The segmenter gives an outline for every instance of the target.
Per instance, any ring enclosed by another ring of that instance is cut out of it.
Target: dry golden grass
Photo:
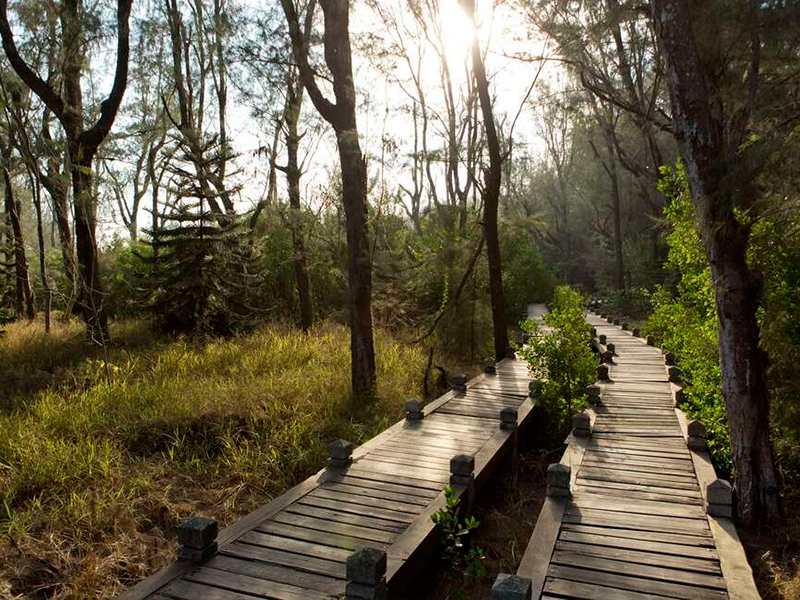
[[[48,337],[35,324],[13,324],[0,344],[1,368],[30,374],[57,373],[42,390],[18,392],[4,402],[0,421],[0,597],[73,599],[113,597],[175,557],[174,527],[192,514],[212,515],[226,525],[323,466],[328,442],[340,436],[361,443],[399,417],[406,397],[419,394],[427,356],[420,349],[402,345],[386,333],[377,332],[378,398],[371,406],[354,411],[349,399],[349,333],[343,326],[321,323],[307,336],[284,324],[272,324],[248,336],[198,343],[155,339],[141,323],[123,323],[114,328],[115,345],[106,359],[84,345],[80,325],[61,325]]]

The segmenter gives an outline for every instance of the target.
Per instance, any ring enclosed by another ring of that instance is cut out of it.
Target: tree
[[[349,307],[351,338],[351,378],[353,395],[357,398],[367,398],[374,395],[375,383],[375,359],[371,307],[372,269],[370,257],[367,211],[367,168],[360,147],[356,116],[356,100],[349,33],[349,0],[321,0],[325,29],[324,34],[325,62],[331,74],[335,102],[328,101],[318,86],[315,74],[309,62],[308,51],[309,40],[302,34],[296,8],[291,0],[280,0],[288,25],[296,62],[305,87],[317,111],[334,128],[341,165],[343,202],[346,216],[348,259]],[[306,10],[311,14],[315,6],[315,0],[311,0]]]
[[[63,59],[63,98],[50,83],[43,80],[24,60],[17,49],[7,15],[7,0],[0,0],[0,34],[5,52],[13,68],[22,81],[40,98],[59,120],[66,134],[68,155],[70,159],[78,261],[81,284],[81,307],[89,335],[94,342],[104,346],[109,339],[107,317],[104,307],[96,238],[96,200],[92,193],[93,161],[99,146],[109,134],[124,94],[127,83],[129,52],[129,22],[132,0],[118,0],[116,17],[117,33],[117,57],[113,84],[109,96],[100,104],[100,115],[91,127],[85,129],[85,121],[82,86],[82,71],[87,59],[82,0],[64,0],[61,7],[61,30]]]
[[[666,63],[675,134],[680,148],[712,276],[719,327],[719,350],[723,392],[730,429],[739,517],[746,526],[775,521],[781,516],[769,426],[769,403],[765,381],[766,354],[759,346],[758,310],[762,288],[762,276],[747,263],[750,234],[761,207],[762,193],[755,180],[786,140],[776,83],[797,82],[796,30],[790,35],[795,43],[790,62],[783,47],[780,60],[767,63],[768,53],[787,41],[787,37],[761,38],[761,25],[768,17],[790,23],[798,17],[780,3],[761,3],[751,0],[734,8],[723,2],[691,3],[686,0],[652,0],[652,17],[662,54]],[[798,117],[791,113],[787,125]],[[714,35],[706,30],[714,26]]]
[[[501,256],[498,232],[498,209],[502,177],[503,158],[500,145],[484,63],[476,29],[472,45],[472,61],[488,147],[489,159],[489,166],[485,173],[485,182],[482,192],[484,208],[483,224],[486,243],[494,336],[495,355],[498,360],[504,357],[509,344],[504,308]],[[462,0],[462,7],[474,24],[475,5],[474,0]]]

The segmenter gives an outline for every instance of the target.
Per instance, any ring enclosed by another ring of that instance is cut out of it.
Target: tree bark
[[[40,275],[44,292],[45,330],[48,334],[51,328],[51,314],[52,292],[46,266],[44,234],[42,208],[40,179],[29,166],[28,174],[33,193],[34,205],[36,213],[37,231],[37,237],[39,252],[39,259]]]
[[[739,516],[746,527],[780,520],[780,510],[769,430],[769,401],[765,384],[766,356],[759,346],[759,329],[756,312],[761,294],[761,279],[746,263],[750,229],[737,218],[736,210],[751,210],[759,196],[751,180],[737,181],[736,172],[742,166],[741,149],[749,117],[727,115],[720,99],[729,81],[725,69],[701,54],[694,34],[691,10],[687,0],[653,0],[652,13],[657,36],[666,61],[675,129],[711,269],[719,327],[719,346],[722,389],[730,428]]]
[[[372,325],[371,302],[372,269],[370,257],[367,210],[367,176],[366,163],[360,148],[356,117],[356,98],[352,67],[352,57],[349,36],[349,0],[322,0],[325,28],[324,42],[326,63],[332,75],[335,104],[325,98],[317,85],[313,71],[308,62],[308,39],[303,37],[295,8],[291,0],[280,0],[288,23],[294,53],[305,88],[319,113],[334,128],[341,163],[343,200],[345,210],[348,248],[349,309],[351,333],[351,375],[353,396],[358,399],[374,398],[375,392],[375,358]],[[310,17],[315,3],[311,0],[306,17]]]
[[[3,176],[5,191],[5,209],[10,219],[13,237],[16,305],[16,309],[18,317],[25,315],[28,320],[34,320],[36,313],[34,299],[30,283],[22,229],[21,228],[19,208],[15,200],[12,184],[8,169],[3,167]]]
[[[502,158],[499,140],[494,119],[489,87],[478,39],[476,34],[472,47],[472,59],[488,147],[490,163],[485,173],[485,180],[483,192],[484,214],[483,225],[485,233],[493,324],[495,355],[498,361],[505,357],[509,342],[505,313],[501,258],[498,230],[498,212],[502,173]],[[474,19],[474,0],[462,0],[468,16]]]
[[[312,327],[313,312],[310,283],[304,240],[304,232],[300,188],[301,173],[298,155],[301,136],[298,131],[298,124],[301,111],[304,91],[301,80],[293,81],[296,77],[290,76],[287,87],[287,96],[284,120],[286,129],[287,163],[286,172],[290,210],[289,220],[293,242],[293,258],[300,313],[301,329],[306,332]]]

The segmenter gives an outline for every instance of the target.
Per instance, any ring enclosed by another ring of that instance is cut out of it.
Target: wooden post
[[[599,405],[601,402],[601,395],[602,389],[600,385],[596,384],[594,384],[587,386],[586,391],[588,397],[588,401],[590,405],[595,406]]]
[[[705,425],[701,422],[696,420],[690,420],[687,425],[687,432],[688,436],[687,443],[687,447],[692,450],[701,451],[706,450],[706,441],[707,433]]]
[[[597,366],[597,376],[598,380],[603,381],[609,381],[609,367],[604,364]]]
[[[531,600],[532,596],[532,583],[530,579],[502,573],[499,573],[491,589],[491,600]]]
[[[668,366],[674,366],[675,364],[675,357],[673,353],[670,352],[666,352],[664,356],[665,360],[665,364]]]
[[[496,373],[496,363],[494,358],[487,358],[484,362],[484,366],[483,373],[492,375]]]
[[[601,344],[605,345],[607,342],[607,338],[606,334],[600,334],[599,336],[599,340]]]
[[[615,345],[613,342],[609,342],[606,346],[607,351],[609,351],[613,356],[615,353]]]
[[[570,488],[571,468],[561,463],[553,463],[548,466],[547,475],[547,496],[554,497],[570,497]]]
[[[340,439],[331,443],[329,447],[329,451],[328,468],[333,469],[343,469],[349,466],[352,462],[352,452],[354,447],[354,443]]]
[[[592,432],[591,418],[587,412],[583,411],[572,416],[573,434],[577,437],[591,437]]]
[[[474,456],[468,455],[457,455],[450,459],[450,485],[455,488],[464,488],[466,493],[461,496],[462,500],[461,506],[464,515],[471,515],[473,511],[475,495],[474,474],[475,461]]]
[[[622,322],[621,327],[623,331],[625,331],[629,330],[629,324],[626,322]]]
[[[673,383],[677,383],[681,381],[681,377],[679,368],[673,365],[673,366],[667,366],[668,381]]]
[[[732,518],[732,501],[733,497],[731,484],[727,480],[716,479],[706,487],[706,506],[707,514],[712,516]]]
[[[406,412],[406,420],[411,421],[420,421],[424,418],[424,414],[422,408],[422,404],[420,400],[416,398],[412,398],[407,401],[405,406]]]
[[[655,342],[654,341],[654,337],[651,335],[647,335],[646,338],[646,344],[649,346],[654,346]]]
[[[181,545],[179,549],[178,560],[188,560],[195,564],[203,562],[217,552],[217,544],[218,524],[216,520],[210,518],[195,516],[178,526],[178,538]]]
[[[385,551],[372,548],[362,548],[355,550],[346,560],[346,575],[347,581],[345,591],[345,600],[385,600],[387,596],[386,569],[387,565],[387,556]]]
[[[636,337],[640,337],[640,332],[639,328],[633,328],[632,333],[633,336]]]
[[[452,389],[458,392],[465,392],[467,388],[466,384],[467,380],[466,375],[462,374],[454,374],[450,379],[450,384]]]
[[[544,384],[538,380],[532,380],[529,384],[529,396],[534,399],[538,397]]]

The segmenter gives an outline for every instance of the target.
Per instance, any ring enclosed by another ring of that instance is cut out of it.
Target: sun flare
[[[475,28],[472,21],[459,5],[458,0],[441,0],[439,13],[442,39],[442,44],[446,58],[452,69],[461,64],[468,58],[475,36]]]

